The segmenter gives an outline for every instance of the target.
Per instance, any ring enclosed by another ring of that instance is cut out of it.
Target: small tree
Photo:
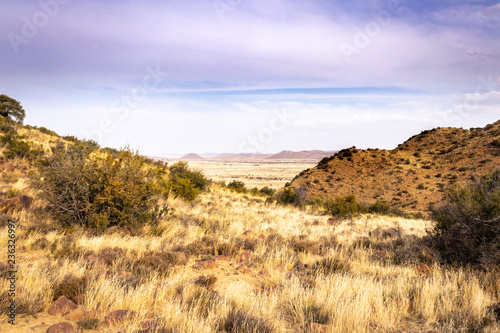
[[[21,105],[18,101],[6,95],[2,94],[0,97],[0,116],[7,118],[9,117],[18,122],[22,123],[25,117],[25,111]]]

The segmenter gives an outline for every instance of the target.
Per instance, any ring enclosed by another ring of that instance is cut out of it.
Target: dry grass
[[[134,332],[140,330],[140,323],[152,316],[174,332],[213,332],[221,328],[233,332],[306,332],[312,323],[326,324],[329,332],[429,332],[500,331],[500,326],[489,309],[490,305],[499,301],[500,279],[496,276],[470,270],[438,266],[435,254],[425,245],[426,221],[374,216],[364,216],[354,221],[332,222],[325,216],[309,211],[266,204],[261,198],[237,194],[215,187],[192,204],[170,198],[168,203],[176,209],[174,216],[138,237],[119,233],[93,237],[77,229],[72,235],[71,254],[58,256],[52,245],[62,246],[67,236],[55,231],[44,233],[32,232],[18,240],[18,259],[20,263],[17,302],[23,305],[19,314],[31,314],[47,309],[51,303],[57,286],[69,274],[86,280],[84,308],[88,311],[97,310],[100,322],[111,310],[126,309],[135,311],[139,314],[128,322],[111,327],[101,323],[95,332]],[[176,252],[182,250],[189,258],[188,263],[178,262],[144,271],[137,270],[145,261]],[[197,260],[214,258],[221,247],[226,248],[231,243],[237,250],[227,250],[229,261],[217,261],[218,268],[198,270],[192,267]],[[246,264],[251,273],[245,274],[238,270],[240,254],[245,248],[252,255]],[[13,216],[27,225],[35,217],[25,212]],[[100,259],[105,251],[121,254],[107,263]],[[5,229],[0,230],[0,248],[7,248],[7,234]],[[431,272],[422,275],[416,265],[423,262],[429,266]],[[5,290],[8,281],[0,279],[0,287]],[[258,273],[265,270],[269,274],[262,278]],[[3,314],[0,320],[4,323],[7,317]]]

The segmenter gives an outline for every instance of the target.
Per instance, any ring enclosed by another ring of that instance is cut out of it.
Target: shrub
[[[163,215],[168,212],[169,208],[159,206],[157,198],[156,177],[152,171],[138,155],[127,149],[121,150],[117,159],[106,155],[102,158],[91,155],[92,145],[81,146],[57,149],[40,167],[41,178],[35,181],[34,185],[40,190],[41,197],[45,200],[48,213],[58,222],[61,227],[66,228],[78,225],[102,232],[106,227],[117,226],[129,229],[136,229],[146,224],[156,224]]]
[[[245,188],[245,183],[241,181],[233,180],[226,186],[230,189],[238,193],[246,193],[247,191],[246,186]]]
[[[477,181],[449,190],[445,203],[431,212],[435,221],[434,234],[436,245],[446,260],[453,262],[491,265],[500,265],[500,168],[492,174],[483,177]]]
[[[336,257],[326,257],[320,260],[319,260],[314,264],[313,269],[315,275],[321,274],[328,275],[340,273],[345,273],[351,271],[351,266],[349,262],[340,258]]]
[[[342,218],[352,218],[358,215],[367,211],[365,207],[361,203],[357,202],[354,195],[350,195],[345,197],[337,197],[334,199],[329,199],[325,205],[327,212],[334,216]]]
[[[391,211],[392,210],[390,205],[386,202],[383,202],[379,200],[378,200],[373,204],[368,207],[369,212],[379,214],[389,214]]]
[[[97,318],[83,318],[77,322],[78,329],[83,330],[92,330],[97,329],[100,324],[100,320]]]
[[[296,189],[293,187],[286,187],[276,195],[277,202],[280,204],[285,205],[303,206],[306,201],[306,193],[305,189],[301,188]]]
[[[87,279],[85,277],[79,278],[71,274],[69,274],[64,277],[62,281],[57,284],[54,290],[53,300],[57,299],[61,296],[65,296],[70,299],[74,298],[76,296],[85,292],[86,287],[88,283]]]
[[[314,207],[319,208],[323,207],[324,206],[324,202],[322,198],[320,197],[314,197],[309,200],[309,204]]]
[[[213,275],[208,276],[202,275],[201,274],[193,283],[196,285],[207,288],[208,289],[212,289],[214,285],[217,280],[217,277]]]
[[[257,333],[255,332],[264,333],[271,333],[275,331],[272,325],[266,319],[254,316],[249,314],[242,311],[237,311],[233,309],[228,314],[224,319],[222,319],[218,326],[217,331],[224,331],[230,333]]]
[[[200,192],[204,191],[211,182],[205,177],[200,170],[192,170],[188,168],[187,162],[180,162],[176,163],[169,168],[170,173],[169,180],[167,184],[169,191],[176,197],[180,197],[189,201],[196,199]]]

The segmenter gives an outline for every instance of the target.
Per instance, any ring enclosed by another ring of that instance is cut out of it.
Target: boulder
[[[200,261],[196,263],[193,267],[193,268],[198,269],[213,269],[218,267],[214,260],[203,260],[205,261]]]
[[[68,322],[61,322],[51,326],[47,329],[46,333],[70,333],[74,332],[74,329],[72,324]]]
[[[325,333],[329,332],[329,326],[327,325],[315,323],[311,323],[310,327],[308,332],[313,333]]]
[[[11,212],[18,211],[22,209],[29,209],[33,200],[34,199],[28,196],[22,195],[20,196],[0,201],[0,213],[6,214]]]
[[[61,315],[65,315],[69,313],[71,311],[77,308],[77,305],[66,297],[65,296],[61,296],[52,304],[48,311],[48,314],[54,316]]]
[[[265,270],[261,270],[263,271],[260,271],[256,274],[260,277],[269,278],[270,276],[270,274]]]
[[[106,324],[111,325],[115,325],[125,320],[133,318],[136,314],[134,311],[128,310],[116,310],[111,312],[106,315],[104,320]]]
[[[74,303],[78,305],[82,305],[83,304],[85,299],[85,295],[83,294],[79,294],[77,295],[71,299]]]
[[[83,318],[84,314],[84,310],[83,309],[79,307],[79,308],[73,310],[69,312],[68,316],[67,314],[67,319],[71,321],[77,321]]]

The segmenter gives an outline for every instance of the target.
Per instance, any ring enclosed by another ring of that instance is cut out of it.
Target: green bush
[[[294,187],[286,187],[278,193],[276,195],[276,199],[279,204],[286,205],[302,206],[305,204],[306,200],[306,193],[304,189],[302,188],[295,189]]]
[[[449,190],[446,200],[440,207],[432,209],[433,217],[436,222],[434,228],[434,236],[436,244],[442,255],[447,261],[468,264],[499,265],[500,261],[500,168],[492,174],[483,177],[477,181]]]
[[[390,205],[386,202],[384,202],[377,200],[376,202],[368,207],[368,210],[370,213],[381,214],[383,215],[391,213],[392,209]]]
[[[247,191],[246,187],[244,182],[235,180],[232,180],[226,187],[238,193],[246,193]]]
[[[52,157],[47,158],[40,166],[40,172],[41,178],[34,182],[35,187],[39,189],[41,197],[45,200],[48,213],[58,222],[61,227],[66,228],[78,225],[102,232],[106,227],[115,226],[123,227],[130,230],[139,228],[145,224],[156,224],[163,215],[168,211],[168,206],[160,207],[157,198],[157,177],[150,165],[146,164],[144,159],[127,149],[121,150],[117,158],[113,158],[108,155],[101,157],[92,154],[92,145],[85,144],[81,146],[55,149]]]
[[[211,182],[206,178],[200,170],[193,170],[188,168],[187,162],[181,161],[169,167],[170,174],[167,186],[170,192],[176,197],[180,197],[189,201],[196,199],[200,192],[205,191]]]
[[[337,197],[334,199],[330,199],[326,202],[325,207],[328,213],[334,216],[342,218],[352,218],[367,212],[367,208],[362,204],[356,201],[355,195],[349,195],[344,197]]]
[[[262,193],[263,194],[271,197],[274,196],[275,192],[275,190],[266,186],[262,188],[261,187],[260,193]]]

